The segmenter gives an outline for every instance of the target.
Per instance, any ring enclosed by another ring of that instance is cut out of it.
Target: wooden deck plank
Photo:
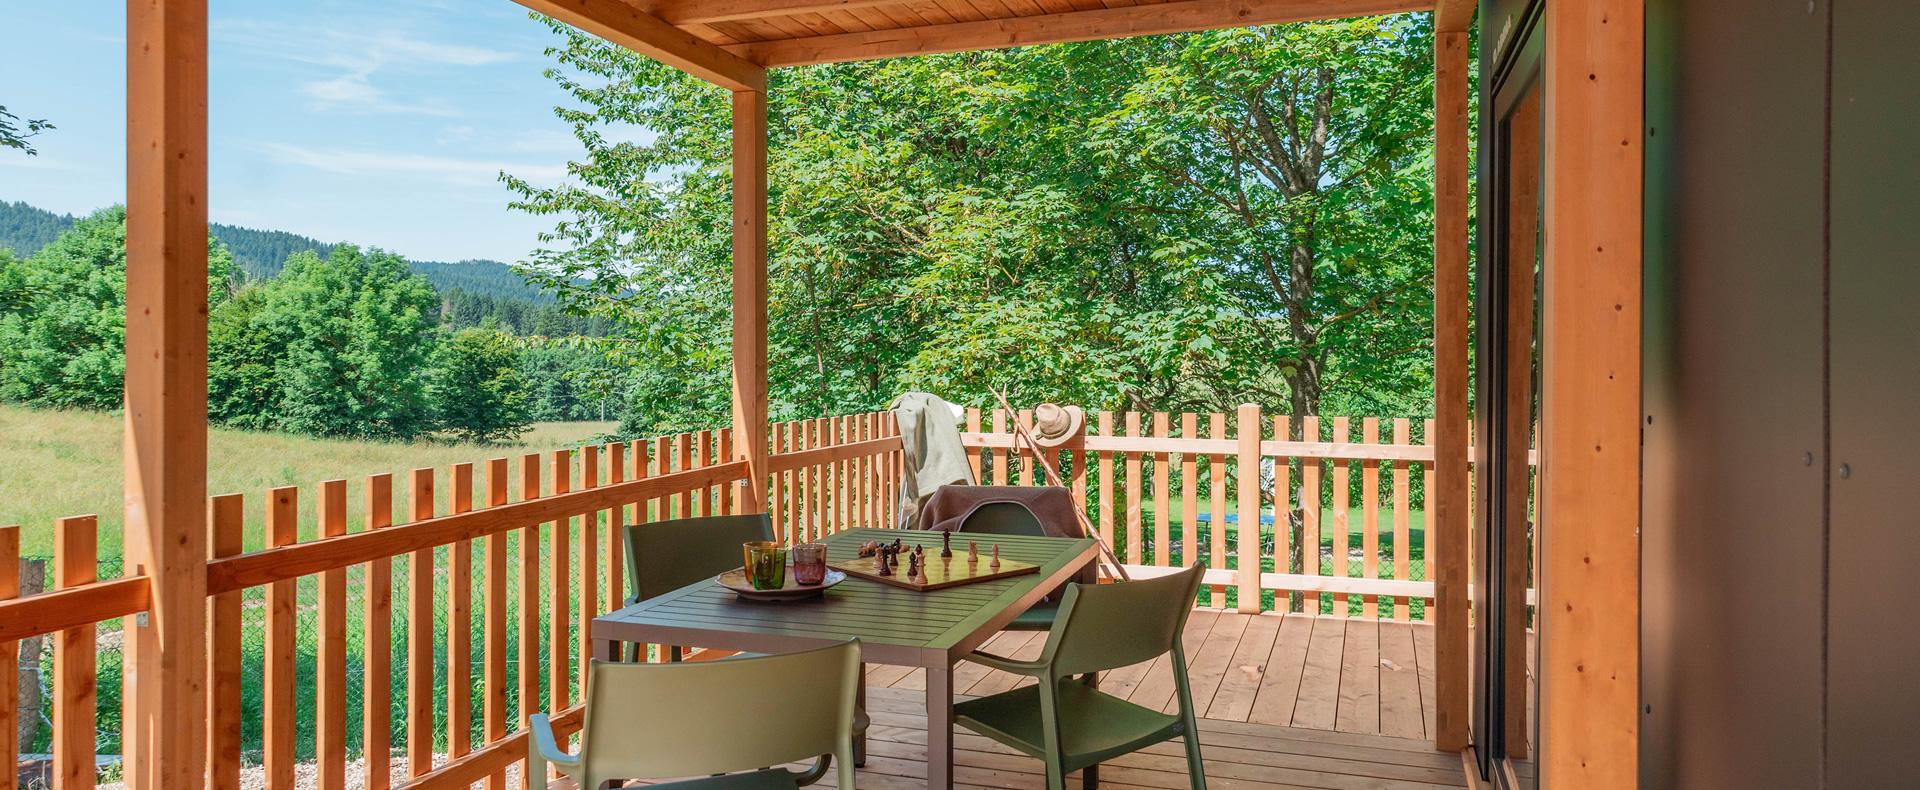
[[[1345,643],[1344,634],[1349,621],[1339,617],[1321,617],[1315,619],[1299,687],[1291,726],[1327,730],[1335,729],[1341,684],[1342,659]]]
[[[1231,655],[1227,668],[1211,701],[1206,703],[1196,700],[1196,707],[1203,717],[1246,722],[1256,700],[1267,666],[1267,662],[1284,618],[1280,613],[1267,613],[1247,616],[1247,624]]]
[[[1171,653],[1156,659],[1130,697],[1130,701],[1153,710],[1160,710],[1166,707],[1175,693],[1175,684],[1171,669]],[[1196,609],[1190,615],[1182,636],[1183,649],[1189,667],[1219,618],[1220,611],[1212,609]]]
[[[1414,738],[1426,737],[1427,733],[1421,712],[1421,699],[1418,677],[1418,662],[1416,657],[1412,624],[1397,622],[1381,622],[1379,626],[1379,732],[1384,735]]]
[[[1250,722],[1289,726],[1293,721],[1300,686],[1316,616],[1306,614],[1288,614],[1282,621],[1271,651],[1267,657],[1257,696],[1247,718]]]
[[[1436,732],[1437,707],[1436,702],[1436,680],[1434,664],[1435,637],[1433,625],[1419,624],[1412,627],[1417,665],[1417,677],[1420,689],[1422,714],[1425,731],[1430,734]]]
[[[1371,619],[1359,619],[1347,622],[1342,662],[1339,707],[1335,728],[1343,732],[1380,733],[1380,705],[1379,638],[1378,621]]]
[[[1206,710],[1225,676],[1231,669],[1232,658],[1251,620],[1256,619],[1254,615],[1232,612],[1223,612],[1218,617],[1206,640],[1190,660],[1189,685],[1196,716]],[[1175,714],[1178,710],[1177,693],[1162,708],[1162,712]]]

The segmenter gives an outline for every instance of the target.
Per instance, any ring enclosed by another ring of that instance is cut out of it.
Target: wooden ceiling
[[[987,49],[1419,11],[1437,11],[1441,30],[1464,30],[1473,15],[1473,0],[516,0],[522,4],[736,90],[761,90],[766,68]]]

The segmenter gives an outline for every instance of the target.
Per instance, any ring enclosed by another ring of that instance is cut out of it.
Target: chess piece
[[[990,570],[998,571],[1001,565],[999,553],[999,547],[997,543],[992,546],[992,553],[990,565]]]
[[[951,531],[944,531],[942,534],[942,549],[939,555],[943,558],[951,558],[953,554],[951,547]]]
[[[878,557],[876,573],[881,576],[892,576],[893,572],[890,560],[891,551],[883,550],[878,553]]]
[[[968,563],[971,565],[976,564],[978,560],[977,542],[973,541],[969,541],[968,556]]]
[[[918,553],[910,553],[908,556],[908,563],[907,576],[909,580],[917,579],[921,574],[921,568]]]

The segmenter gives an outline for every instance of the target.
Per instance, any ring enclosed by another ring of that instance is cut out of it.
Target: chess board
[[[907,562],[904,552],[892,575],[883,576],[878,573],[879,557],[862,557],[854,559],[830,561],[829,566],[852,576],[894,586],[923,592],[1035,573],[1040,569],[1038,565],[1002,558],[997,569],[992,566],[991,551],[984,546],[977,562],[970,563],[966,551],[956,549],[953,558],[941,559],[938,547],[929,547],[926,554],[927,568],[923,569],[923,577],[911,579],[907,576]]]

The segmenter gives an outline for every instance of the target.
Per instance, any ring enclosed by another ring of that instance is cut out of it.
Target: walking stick
[[[996,388],[989,386],[1001,406],[1013,419],[1016,439],[1026,442],[1028,452],[1040,465],[1050,485],[1065,487],[1066,483],[1045,457],[1041,448],[1031,434],[1018,412],[1012,408],[1006,396]],[[1104,558],[1121,580],[1132,580],[1111,548],[1099,537],[1095,527],[1079,507],[1073,509],[1085,534],[1093,537]]]

